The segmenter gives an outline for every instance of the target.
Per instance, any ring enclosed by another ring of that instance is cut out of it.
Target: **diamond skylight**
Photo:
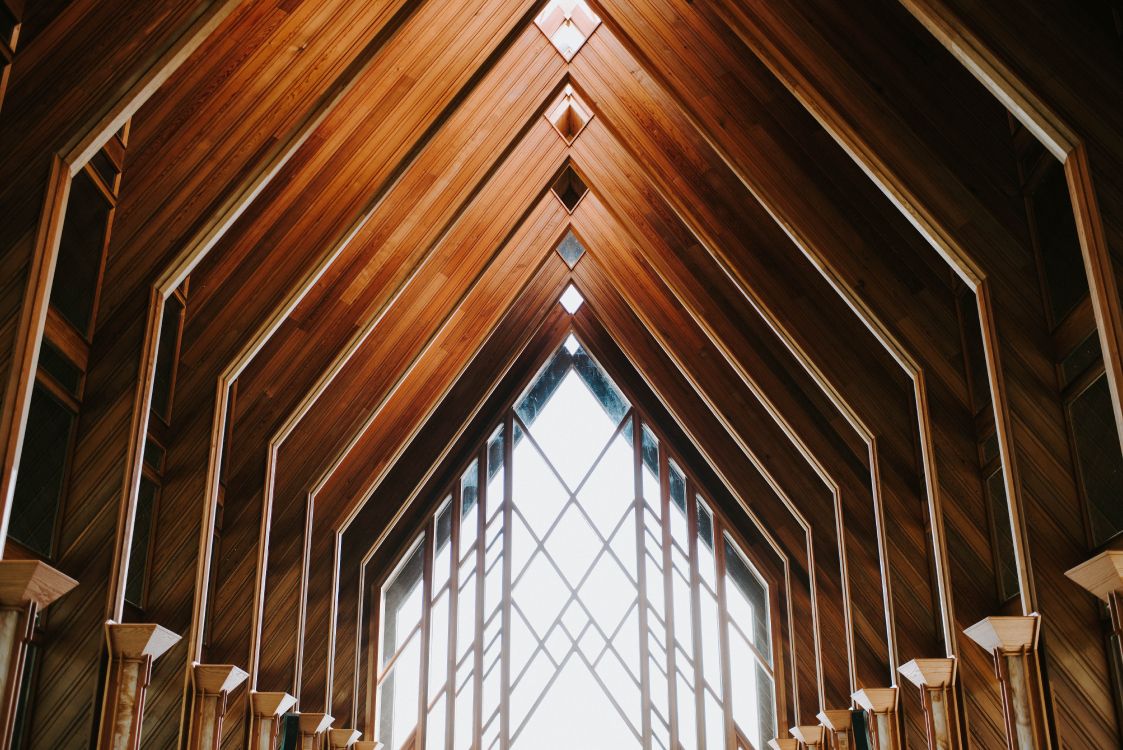
[[[586,41],[601,23],[601,19],[592,11],[584,0],[550,0],[536,19],[537,25],[567,62],[571,61]]]
[[[588,122],[592,119],[593,115],[591,110],[576,92],[572,85],[567,84],[558,98],[545,115],[558,133],[568,144],[572,144]]]
[[[571,269],[575,267],[577,263],[585,253],[585,249],[574,233],[570,228],[555,250]]]
[[[564,309],[572,316],[580,308],[584,301],[583,297],[574,285],[570,284],[564,291],[559,300]]]
[[[588,191],[587,186],[571,165],[567,164],[562,172],[550,188],[568,212],[572,213],[578,204]]]

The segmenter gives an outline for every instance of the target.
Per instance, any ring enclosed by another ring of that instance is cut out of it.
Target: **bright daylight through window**
[[[545,750],[651,748],[759,750],[775,735],[775,695],[769,589],[742,551],[734,533],[712,508],[656,432],[573,335],[555,352],[440,503],[426,527],[382,586],[379,616],[377,735],[387,750],[491,749]]]

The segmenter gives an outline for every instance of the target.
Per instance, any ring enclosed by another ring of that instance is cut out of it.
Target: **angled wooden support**
[[[284,692],[264,692],[252,691],[250,697],[252,717],[249,750],[277,750],[281,720],[282,716],[296,704],[296,698]]]
[[[958,703],[955,691],[957,664],[954,658],[931,658],[927,659],[913,659],[899,668],[899,673],[919,688],[928,741],[928,750],[959,750],[962,746]]]
[[[769,740],[767,744],[771,750],[799,750],[799,744],[798,740],[791,738],[774,738],[776,739]]]
[[[351,729],[342,728],[340,729],[329,729],[327,733],[328,740],[327,742],[328,750],[348,750],[354,747],[362,734],[360,731]]]
[[[324,713],[300,713],[299,718],[299,729],[300,739],[299,750],[321,750],[325,735],[334,720],[331,715]]]
[[[18,560],[0,560],[0,702],[0,750],[10,750],[20,690],[22,683],[28,644],[33,634],[38,612],[75,587],[77,582],[40,561]]]
[[[1116,651],[1114,657],[1123,665],[1123,551],[1107,551],[1067,571],[1066,576],[1107,604],[1110,615],[1110,619],[1112,648]]]
[[[109,620],[105,625],[110,661],[108,674],[104,689],[102,714],[97,746],[98,750],[139,750],[146,689],[151,677],[152,663],[180,640],[180,636],[156,624],[117,623]]]
[[[852,711],[848,709],[823,710],[817,716],[824,730],[824,737],[823,746],[824,750],[851,750],[855,747],[855,743],[852,722]]]
[[[1045,706],[1037,647],[1040,628],[1040,615],[1034,614],[1023,616],[991,616],[966,629],[964,633],[993,656],[996,676],[1000,683],[1008,746],[1012,750],[1049,750],[1051,743],[1045,720]]]
[[[898,690],[895,686],[889,688],[864,688],[852,694],[852,699],[870,715],[869,723],[872,750],[902,750],[897,710]]]
[[[797,739],[806,750],[824,750],[824,731],[822,725],[803,725],[792,727],[790,731],[793,737]]]
[[[227,706],[228,695],[243,683],[248,676],[247,672],[233,665],[216,665],[194,664],[192,668],[193,693],[192,698],[192,710],[188,732],[187,750],[218,750],[222,740],[222,725]]]

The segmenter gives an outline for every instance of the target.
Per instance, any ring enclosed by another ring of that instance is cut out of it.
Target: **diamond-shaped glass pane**
[[[573,284],[569,284],[559,299],[560,303],[567,312],[572,316],[580,308],[584,301],[583,297]]]
[[[575,267],[577,263],[585,253],[585,249],[572,230],[569,230],[556,249],[558,253],[571,269]]]
[[[594,14],[584,0],[550,0],[535,20],[537,25],[568,63],[573,58],[600,23],[600,18]]]
[[[544,555],[538,554],[531,562],[513,592],[514,601],[527,619],[533,630],[541,636],[545,635],[569,597],[569,592],[563,581],[554,568]]]
[[[589,523],[576,506],[571,505],[565,513],[544,544],[546,550],[554,560],[569,584],[575,588],[588,570],[602,545]]]
[[[580,502],[602,537],[609,538],[623,516],[631,513],[635,489],[634,453],[623,431],[612,440],[609,447],[585,482],[580,491]],[[631,427],[626,425],[625,430]]]
[[[636,597],[636,586],[631,582],[611,556],[604,555],[597,562],[589,576],[579,591],[579,595],[597,624],[605,634],[611,635]]]
[[[515,448],[513,484],[515,506],[526,520],[531,531],[541,539],[557,517],[568,498],[568,493],[558,480],[553,471],[530,441],[524,438]]]

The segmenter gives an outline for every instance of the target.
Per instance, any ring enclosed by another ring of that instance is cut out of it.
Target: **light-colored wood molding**
[[[989,653],[1009,654],[1030,651],[1036,649],[1041,617],[1035,614],[1023,616],[994,616],[988,617],[965,629],[963,633]]]
[[[296,705],[296,697],[284,692],[265,692],[251,691],[250,696],[251,720],[249,746],[250,750],[276,750],[280,726],[280,717]]]
[[[843,732],[851,729],[852,723],[852,713],[850,709],[835,709],[833,710],[825,710],[818,713],[816,717],[827,730],[835,732]]]
[[[225,665],[193,664],[192,669],[192,677],[194,686],[196,690],[205,694],[216,694],[232,692],[246,680],[248,673],[235,665]]]
[[[78,582],[43,562],[36,560],[20,560],[6,559],[0,561],[0,606],[22,606],[33,604],[40,609],[46,607],[77,586]]]
[[[1123,551],[1111,550],[1102,553],[1081,564],[1066,571],[1065,575],[1077,584],[1104,602],[1109,602],[1111,594],[1123,591]]]
[[[162,626],[150,623],[123,623],[107,622],[105,627],[110,653],[115,658],[137,659],[146,657],[156,659],[181,640],[181,636]]]
[[[330,714],[324,713],[305,713],[303,712],[299,714],[299,730],[302,736],[317,736],[322,734],[329,729],[334,719]]]
[[[343,728],[339,729],[329,729],[327,733],[328,737],[328,750],[346,750],[353,747],[362,735],[361,731],[350,729]]]
[[[821,747],[824,739],[824,729],[822,725],[801,725],[790,728],[790,733],[809,750]]]
[[[952,658],[924,658],[911,660],[899,668],[899,673],[915,685],[919,687],[946,687],[954,683],[957,667],[956,660]]]
[[[799,750],[799,741],[792,738],[774,738],[767,742],[768,747],[774,750]]]

